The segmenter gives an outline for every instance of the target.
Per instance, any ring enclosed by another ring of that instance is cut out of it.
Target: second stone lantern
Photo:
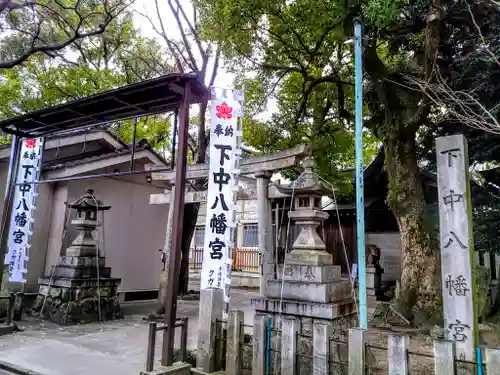
[[[300,232],[292,245],[292,249],[285,257],[283,273],[278,273],[278,279],[268,280],[265,296],[253,300],[257,315],[263,314],[270,315],[291,315],[308,319],[335,319],[339,317],[355,313],[355,307],[351,292],[351,284],[348,279],[341,278],[341,266],[333,264],[333,256],[326,250],[326,246],[318,234],[318,227],[328,217],[328,213],[322,211],[322,197],[332,195],[332,189],[320,180],[318,176],[313,172],[314,162],[310,157],[303,161],[304,172],[295,182],[289,185],[275,184],[276,189],[283,194],[293,197],[293,209],[287,215],[299,226]]]

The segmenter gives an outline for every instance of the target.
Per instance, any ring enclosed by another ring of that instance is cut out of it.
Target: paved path
[[[144,368],[147,340],[147,323],[141,319],[145,314],[154,310],[153,305],[141,304],[143,305],[124,306],[124,312],[134,312],[121,321],[64,327],[54,325],[50,323],[31,320],[20,326],[25,331],[0,337],[0,360],[46,375],[91,375],[95,374],[120,375],[138,375]],[[180,301],[177,317],[189,317],[189,328],[188,347],[194,349],[196,345],[197,329],[198,301]],[[249,300],[258,293],[239,290],[234,290],[231,299],[231,309],[239,309],[244,311],[246,324],[252,325],[253,311]],[[161,353],[161,334],[157,335],[156,357],[158,361]]]

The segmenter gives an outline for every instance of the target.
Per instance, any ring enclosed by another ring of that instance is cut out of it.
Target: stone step
[[[273,313],[285,315],[299,316],[326,319],[333,319],[340,316],[350,315],[356,313],[356,306],[352,298],[334,303],[316,303],[275,298],[260,298],[252,298],[251,305],[254,307],[256,312]]]
[[[271,298],[279,298],[316,303],[332,303],[345,300],[351,297],[351,284],[347,281],[337,281],[326,283],[321,283],[296,281],[269,280],[267,286],[266,295]]]

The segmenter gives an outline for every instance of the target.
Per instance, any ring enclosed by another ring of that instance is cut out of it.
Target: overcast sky
[[[157,15],[155,0],[136,0],[133,6],[134,11],[134,26],[140,30],[141,35],[157,39],[162,45],[166,46],[163,40],[157,33],[149,20],[140,14],[145,14],[153,20],[155,26],[159,31],[160,27]],[[180,33],[175,18],[171,13],[168,4],[166,0],[160,0],[160,11],[167,35],[168,37],[180,38]],[[218,73],[214,85],[220,87],[232,88],[234,75],[227,72],[224,68],[224,63],[218,68]],[[259,116],[259,119],[266,119],[270,117],[271,113],[277,109],[276,104],[274,100],[269,100],[267,111]],[[188,16],[192,16],[193,12],[190,0],[179,0]],[[194,54],[198,48],[193,48]]]

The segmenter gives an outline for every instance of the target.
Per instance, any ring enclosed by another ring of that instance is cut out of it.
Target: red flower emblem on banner
[[[27,139],[25,142],[25,146],[28,148],[32,149],[36,147],[36,139]]]
[[[216,106],[216,108],[217,114],[216,112],[217,117],[222,119],[224,120],[228,120],[232,118],[232,107],[228,106],[226,102],[223,102],[220,106]]]

